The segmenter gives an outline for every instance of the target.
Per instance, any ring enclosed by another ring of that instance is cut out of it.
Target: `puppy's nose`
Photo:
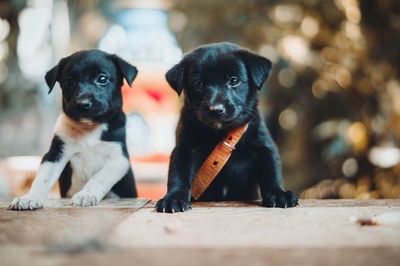
[[[209,111],[213,114],[221,116],[221,115],[225,114],[226,110],[223,104],[217,104],[209,106]]]
[[[84,98],[85,99],[80,99],[76,101],[76,105],[82,110],[89,110],[92,106],[92,101],[90,99]]]

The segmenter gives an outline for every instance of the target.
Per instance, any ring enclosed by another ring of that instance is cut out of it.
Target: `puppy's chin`
[[[236,118],[234,117],[233,117],[229,119],[225,118],[226,119],[209,119],[208,117],[198,116],[199,119],[201,123],[216,130],[222,130],[227,128],[231,126],[234,122]]]
[[[73,105],[74,104],[64,106],[64,113],[70,117],[77,121],[92,121],[107,114],[110,110],[109,106],[103,104],[99,104],[95,103],[93,107],[91,109],[87,110],[80,110],[77,106]]]
[[[81,124],[88,125],[94,125],[95,123],[92,119],[88,118],[80,118],[79,121]]]
[[[219,122],[213,122],[209,125],[215,129],[219,130],[223,128],[223,123]]]

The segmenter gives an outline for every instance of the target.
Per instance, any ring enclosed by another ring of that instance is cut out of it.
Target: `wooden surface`
[[[224,202],[220,203],[195,203],[192,210],[186,213],[172,214],[155,213],[153,209],[155,203],[144,200],[105,200],[98,207],[82,208],[71,207],[68,200],[48,200],[44,209],[36,211],[10,211],[6,209],[11,199],[0,199],[0,265],[119,265],[349,265],[400,265],[400,225],[370,226],[361,226],[350,221],[351,216],[372,216],[391,211],[400,211],[400,200],[370,200],[366,201],[344,200],[303,200],[300,207],[289,209],[269,209],[260,207],[255,203]]]

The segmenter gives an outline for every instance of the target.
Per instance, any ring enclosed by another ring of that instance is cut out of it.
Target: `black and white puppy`
[[[267,128],[257,109],[258,93],[271,70],[271,61],[233,44],[227,42],[202,46],[187,54],[180,62],[167,72],[166,78],[171,87],[179,94],[185,92],[184,103],[176,134],[176,145],[172,153],[169,169],[167,194],[156,204],[156,210],[160,212],[182,212],[191,208],[191,184],[197,170],[215,147],[227,134],[231,130],[249,122],[248,129],[238,143],[235,150],[225,166],[200,198],[199,201],[250,200],[257,198],[261,192],[263,207],[293,207],[298,205],[298,200],[292,192],[283,189],[279,154]]]
[[[126,142],[125,115],[122,110],[121,88],[124,77],[130,86],[137,75],[137,69],[117,56],[108,54],[97,50],[79,51],[61,60],[56,66],[46,73],[45,80],[51,92],[56,82],[60,84],[62,91],[62,102],[63,112],[58,118],[54,131],[54,137],[49,151],[44,155],[37,175],[28,193],[21,197],[14,199],[10,205],[10,209],[21,210],[43,208],[43,203],[55,182],[59,180],[61,197],[72,197],[72,204],[76,206],[92,206],[98,204],[105,196],[132,197],[137,196],[133,173],[131,169]]]

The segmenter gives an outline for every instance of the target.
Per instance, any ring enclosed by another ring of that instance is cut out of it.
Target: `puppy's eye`
[[[97,77],[96,82],[97,84],[98,82],[98,84],[103,86],[108,84],[109,83],[109,79],[105,74],[101,74]]]
[[[198,82],[195,87],[197,90],[200,90],[204,88],[204,83],[202,82]]]
[[[64,87],[69,88],[73,86],[73,80],[71,78],[67,78],[63,83]]]
[[[241,81],[238,77],[233,76],[232,78],[231,76],[228,82],[228,86],[231,87],[236,87],[240,85]]]

